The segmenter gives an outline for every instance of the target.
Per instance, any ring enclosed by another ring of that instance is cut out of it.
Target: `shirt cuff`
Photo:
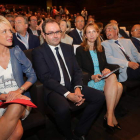
[[[71,92],[67,91],[64,95],[66,98],[67,96],[67,95]]]
[[[73,88],[76,89],[77,87],[81,89],[82,91],[82,86],[78,85]]]
[[[126,67],[128,67],[129,60],[128,62],[127,60]]]

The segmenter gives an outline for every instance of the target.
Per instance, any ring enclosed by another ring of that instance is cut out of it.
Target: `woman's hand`
[[[102,75],[100,74],[95,74],[97,75],[92,75],[91,78],[93,80],[96,82],[99,82],[101,79]]]
[[[103,77],[104,76],[112,71],[108,70],[110,69],[105,68],[102,72]]]
[[[28,98],[28,97],[21,94],[23,92],[19,89],[15,90],[17,91],[10,91],[7,95],[6,102],[9,101],[11,101],[17,99],[21,99],[30,100],[30,98]]]

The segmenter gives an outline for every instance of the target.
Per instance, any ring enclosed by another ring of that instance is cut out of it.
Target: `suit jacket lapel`
[[[82,41],[80,37],[79,34],[75,28],[75,35],[77,39],[78,40],[80,40],[77,42],[81,42],[79,41],[83,42]]]
[[[59,70],[57,62],[54,55],[52,51],[46,42],[45,41],[43,48],[44,46],[44,56],[46,56],[47,55],[54,64],[54,66],[58,68]],[[48,58],[46,57],[45,57],[46,59]],[[47,59],[46,61],[48,61]]]
[[[117,51],[123,56],[124,56],[123,52],[122,52],[119,47],[116,43],[115,44],[113,40],[109,40],[109,42],[112,44],[110,45],[114,47],[113,48]],[[119,39],[119,41],[120,41],[120,40]]]
[[[67,56],[68,58],[67,52],[66,54],[67,50],[66,52],[66,47],[62,45],[64,44],[60,43],[60,46],[65,60],[67,66],[70,74],[72,74],[70,70],[70,66],[71,67],[69,62],[68,61]]]

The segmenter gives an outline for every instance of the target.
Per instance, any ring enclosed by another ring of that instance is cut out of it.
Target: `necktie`
[[[60,55],[58,49],[60,48],[56,47],[55,50],[56,50],[56,54],[60,63],[60,65],[62,69],[63,75],[64,77],[65,87],[70,90],[70,80],[68,74],[68,73],[65,66],[61,56]]]
[[[115,42],[115,43],[120,46],[120,50],[121,50],[128,61],[131,61],[129,57],[124,51],[118,41],[117,39]]]
[[[80,37],[82,38],[82,31],[78,32],[80,33]]]

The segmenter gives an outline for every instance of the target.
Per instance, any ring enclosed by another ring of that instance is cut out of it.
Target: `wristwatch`
[[[18,88],[24,92],[26,91],[24,87],[22,87]]]

